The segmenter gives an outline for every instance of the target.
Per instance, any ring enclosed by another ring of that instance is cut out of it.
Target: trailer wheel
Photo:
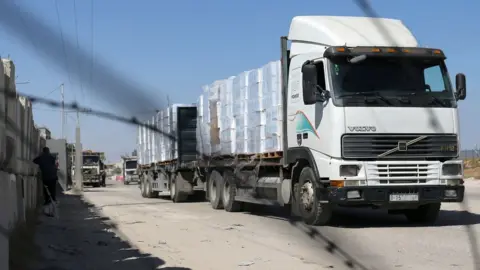
[[[144,175],[141,180],[140,178],[140,184],[141,196],[144,198],[148,197],[146,196],[146,192],[145,177]]]
[[[148,177],[146,183],[145,193],[147,198],[154,198],[158,197],[158,193],[157,191],[153,191],[152,178],[150,177]]]
[[[209,200],[211,205],[213,209],[220,209],[224,208],[222,198],[223,192],[224,180],[222,176],[218,171],[214,170],[215,171],[212,171],[209,177],[208,184],[208,188]]]
[[[172,201],[175,203],[183,202],[187,200],[188,196],[188,194],[181,191],[180,187],[178,186],[177,185],[177,184],[181,185],[185,180],[182,178],[181,173],[178,173],[172,177],[171,185],[170,186],[170,190],[172,198]]]
[[[228,212],[237,212],[241,211],[243,207],[243,203],[238,201],[235,201],[236,192],[237,190],[236,185],[236,181],[235,176],[233,172],[227,170],[227,171],[224,172],[224,176],[223,177],[224,181],[222,196],[223,203],[224,205],[224,209]]]
[[[315,177],[314,171],[309,166],[303,168],[300,174],[299,179],[299,187],[297,191],[298,192],[296,197],[297,199],[294,203],[300,204],[298,206],[298,208],[301,216],[305,223],[309,225],[323,225],[327,224],[330,220],[332,215],[332,208],[330,204],[326,204],[320,203],[316,195],[315,191],[317,187],[316,181],[314,181]]]
[[[409,209],[405,210],[405,215],[409,222],[416,223],[429,224],[433,224],[437,220],[441,207],[441,203],[433,203],[429,204],[419,206],[417,209]]]

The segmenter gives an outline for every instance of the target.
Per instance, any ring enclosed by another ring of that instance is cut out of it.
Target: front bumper
[[[102,179],[98,176],[99,177],[85,177],[84,175],[83,179],[83,183],[85,184],[96,183],[100,183],[100,179]]]
[[[373,186],[351,187],[340,187],[342,188],[330,187],[317,190],[317,196],[323,201],[328,201],[335,204],[348,205],[374,205],[408,203],[422,204],[440,202],[462,202],[464,198],[464,191],[465,187],[462,185],[457,186],[437,185],[426,185],[424,186]],[[390,201],[390,194],[418,194],[418,200],[412,201]],[[360,196],[359,198],[348,198],[348,191],[357,191]],[[456,196],[446,196],[446,191],[451,195],[452,191],[456,191]]]
[[[129,183],[134,182],[139,182],[139,180],[140,182],[139,177],[133,177],[131,178],[126,178],[125,181]]]

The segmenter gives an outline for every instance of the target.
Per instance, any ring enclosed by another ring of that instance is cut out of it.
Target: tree
[[[122,169],[118,167],[115,167],[115,169],[113,171],[114,174],[118,175],[122,174]]]
[[[132,152],[132,156],[137,156],[137,151],[135,148]]]

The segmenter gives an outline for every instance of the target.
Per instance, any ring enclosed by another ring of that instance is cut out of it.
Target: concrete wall
[[[24,235],[28,224],[34,224],[37,209],[42,200],[41,193],[41,187],[37,179],[38,168],[32,161],[35,156],[39,154],[41,148],[46,145],[46,141],[40,138],[39,131],[35,127],[33,119],[31,102],[23,97],[17,97],[15,86],[15,66],[11,60],[2,59],[0,66],[0,181],[0,269],[9,270],[9,260],[14,252],[15,246],[25,242]]]

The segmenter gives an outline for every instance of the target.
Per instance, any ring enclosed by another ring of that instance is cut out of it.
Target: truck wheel
[[[208,188],[209,200],[213,209],[222,209],[223,207],[222,197],[223,191],[223,185],[224,180],[222,176],[218,171],[215,170],[211,172],[208,182]]]
[[[416,223],[433,224],[437,220],[441,207],[441,203],[432,203],[430,204],[422,205],[420,206],[416,209],[409,209],[405,210],[405,215],[409,222]]]
[[[311,167],[306,167],[302,169],[299,178],[299,187],[297,191],[298,192],[296,197],[297,199],[294,203],[298,203],[298,208],[300,215],[304,221],[308,225],[323,225],[327,224],[330,220],[332,215],[332,207],[328,204],[324,204],[320,203],[316,195],[315,191],[317,187],[317,184],[315,180],[315,175]]]
[[[129,182],[128,181],[124,181],[123,184],[125,185],[129,185]]]
[[[146,195],[146,189],[145,178],[143,178],[142,180],[141,178],[140,188],[141,192],[141,196],[144,198],[148,197]]]
[[[222,195],[222,200],[224,204],[224,209],[228,212],[236,212],[241,211],[243,207],[243,203],[238,201],[235,201],[236,191],[236,181],[235,176],[233,172],[227,170],[227,171],[224,172],[224,177],[223,175],[224,182]]]
[[[149,178],[146,182],[146,189],[145,187],[146,193],[146,197],[149,198],[156,198],[158,197],[158,193],[157,191],[153,191],[153,188],[151,178]]]
[[[183,202],[187,200],[188,196],[189,195],[181,191],[179,186],[177,186],[177,184],[181,185],[183,180],[184,181],[185,181],[182,177],[180,173],[177,173],[176,175],[172,177],[171,186],[170,184],[170,189],[172,200],[175,203]]]

